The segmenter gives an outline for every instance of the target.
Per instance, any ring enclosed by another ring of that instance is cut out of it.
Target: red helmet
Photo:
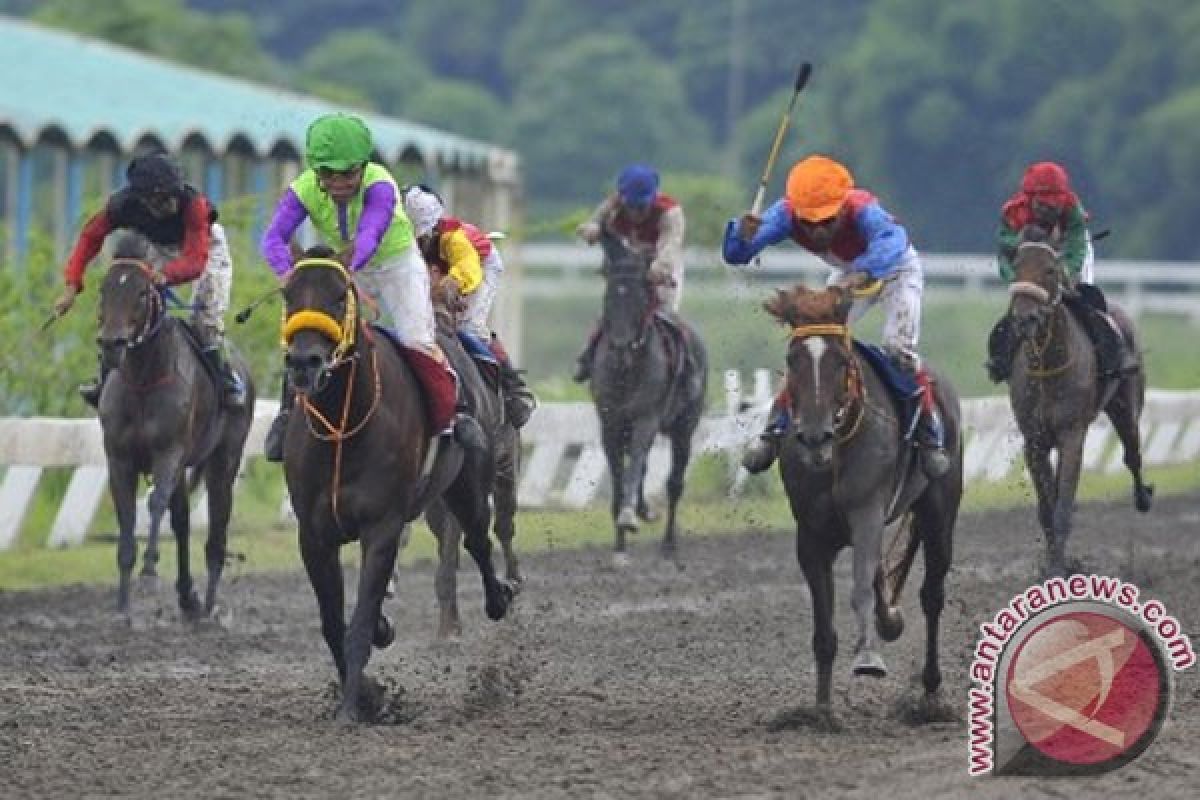
[[[1068,174],[1064,168],[1053,162],[1045,161],[1036,163],[1027,168],[1021,181],[1021,191],[1027,195],[1057,206],[1065,205],[1072,197]]]

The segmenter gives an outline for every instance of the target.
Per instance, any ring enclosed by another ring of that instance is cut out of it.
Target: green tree
[[[308,89],[333,86],[347,87],[359,95],[368,97],[375,108],[386,113],[404,116],[406,103],[422,85],[430,79],[429,70],[412,50],[377,32],[368,30],[343,30],[332,34],[306,53],[301,62],[301,86]]]
[[[404,116],[411,119],[461,135],[488,141],[504,142],[508,140],[511,128],[506,112],[500,101],[484,87],[464,81],[436,79],[423,83],[404,106]]]
[[[712,164],[705,128],[687,106],[679,79],[671,67],[654,58],[635,40],[626,36],[592,35],[548,54],[543,68],[523,81],[515,101],[513,144],[523,155],[530,194],[542,202],[574,202],[603,193],[615,170],[629,161],[656,161],[661,169],[702,169]]]

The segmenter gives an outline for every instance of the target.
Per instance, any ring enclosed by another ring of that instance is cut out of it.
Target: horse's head
[[[1054,309],[1062,299],[1063,285],[1066,279],[1056,244],[1042,228],[1030,224],[1022,230],[1013,261],[1014,280],[1008,289],[1011,297],[1009,312],[1017,321],[1017,329],[1021,336],[1026,338],[1034,336],[1046,323]]]
[[[605,254],[603,269],[606,279],[606,290],[604,299],[603,322],[608,347],[619,350],[632,350],[638,348],[643,340],[654,291],[648,280],[650,257],[634,252],[622,239],[605,230],[600,239]]]
[[[285,310],[282,338],[286,347],[285,365],[291,385],[300,393],[318,392],[325,385],[331,372],[353,352],[358,334],[357,294],[351,278],[343,265],[332,257],[334,252],[328,248],[316,247],[309,250],[296,263],[283,290]]]
[[[153,270],[146,262],[147,242],[139,236],[125,236],[118,242],[112,263],[101,286],[98,309],[99,321],[97,340],[105,367],[112,369],[119,367],[128,351],[141,345],[158,332],[165,317],[164,301],[161,293],[152,280]]]
[[[786,290],[778,290],[763,306],[776,320],[792,329],[787,355],[787,375],[786,390],[794,433],[801,446],[799,451],[802,464],[813,469],[824,468],[831,463],[835,438],[856,423],[861,410],[861,377],[858,364],[852,353],[852,341],[846,321],[853,299],[849,291],[837,286],[817,291],[800,285]]]

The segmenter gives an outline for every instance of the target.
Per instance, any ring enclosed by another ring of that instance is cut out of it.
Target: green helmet
[[[327,169],[342,172],[369,161],[373,148],[372,137],[369,129],[359,117],[338,112],[324,115],[311,122],[306,133],[305,158],[308,167],[312,169]]]

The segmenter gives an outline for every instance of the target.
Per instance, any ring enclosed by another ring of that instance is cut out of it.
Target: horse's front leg
[[[321,622],[321,630],[335,664],[340,684],[344,686],[346,675],[344,603],[344,582],[337,545],[309,522],[307,518],[313,513],[310,509],[297,509],[299,547],[304,566],[317,600]],[[293,493],[293,508],[297,498]]]
[[[1054,548],[1054,511],[1057,489],[1054,469],[1049,457],[1049,450],[1041,444],[1026,435],[1024,450],[1025,463],[1035,490],[1038,520],[1044,536],[1047,555],[1050,559]]]
[[[119,575],[119,583],[117,597],[117,611],[123,613],[128,613],[130,609],[131,576],[136,559],[135,531],[137,504],[138,473],[133,467],[117,459],[109,458],[108,464],[109,486],[118,524],[117,564]]]
[[[183,470],[184,453],[181,447],[171,447],[154,458],[152,470],[153,487],[148,498],[149,522],[147,540],[143,556],[143,567],[141,573],[149,591],[155,591],[157,584],[157,568],[159,557],[159,538],[162,521],[178,485],[184,481]]]
[[[641,493],[646,472],[648,455],[657,433],[657,420],[651,416],[642,416],[632,421],[629,428],[628,449],[628,461],[622,475],[621,503],[617,513],[616,525],[619,529],[629,533],[635,533],[639,527],[636,503]]]
[[[1059,440],[1055,504],[1053,508],[1053,519],[1054,545],[1051,554],[1051,563],[1050,568],[1052,576],[1063,576],[1069,571],[1066,556],[1066,549],[1072,526],[1075,501],[1082,468],[1083,448],[1087,427],[1081,428],[1064,433]]]
[[[665,557],[674,558],[677,553],[677,509],[684,489],[686,472],[690,456],[692,437],[694,425],[686,425],[671,431],[671,464],[666,486],[668,498],[668,507],[666,528],[662,544],[662,552]]]
[[[365,679],[364,670],[369,660],[379,621],[388,581],[393,571],[404,521],[397,516],[366,526],[360,533],[361,563],[356,604],[346,636],[346,661],[342,703],[337,715],[339,719],[354,722],[361,722],[370,713],[364,714],[362,696]]]
[[[858,624],[858,635],[853,666],[854,674],[881,677],[887,674],[887,667],[877,647],[874,622],[876,601],[875,580],[880,568],[882,549],[882,536],[884,525],[882,504],[872,503],[846,512],[845,516],[853,549],[853,575],[852,604]]]
[[[833,552],[810,531],[798,524],[797,529],[796,551],[798,562],[807,582],[812,603],[813,629],[812,645],[817,667],[817,684],[816,701],[818,710],[828,715],[831,708],[832,670],[838,644],[836,630],[833,623],[834,613],[834,599]]]
[[[618,516],[623,505],[626,444],[627,439],[624,425],[612,418],[602,419],[602,441],[610,473],[611,495],[611,517],[614,522],[615,530],[614,563],[620,567],[629,561],[626,552],[625,530],[618,524]]]

